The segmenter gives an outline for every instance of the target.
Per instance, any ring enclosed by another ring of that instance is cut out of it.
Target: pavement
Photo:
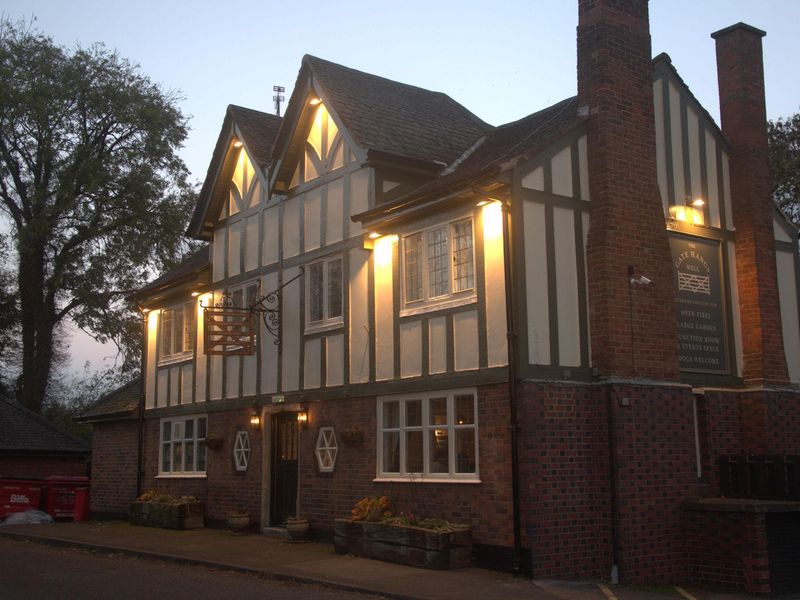
[[[400,600],[631,600],[745,600],[753,597],[741,594],[725,594],[681,587],[625,587],[596,582],[572,582],[515,578],[508,574],[476,568],[441,571],[434,571],[335,553],[332,544],[313,542],[296,542],[258,534],[238,534],[224,530],[206,528],[180,531],[134,526],[118,521],[91,521],[79,523],[64,522],[42,525],[0,526],[0,537],[81,549],[110,554],[120,554],[253,574],[267,578],[298,583],[311,583],[336,589],[377,595]]]

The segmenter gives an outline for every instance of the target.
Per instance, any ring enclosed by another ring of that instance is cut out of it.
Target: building
[[[97,422],[96,429],[119,428],[115,435],[96,435],[95,466],[131,477],[130,450],[141,426],[140,489],[152,487],[203,498],[212,521],[246,508],[259,528],[279,527],[296,511],[308,517],[317,535],[330,534],[334,521],[363,496],[389,494],[397,508],[472,524],[478,562],[527,571],[538,577],[618,577],[625,582],[698,581],[730,584],[760,592],[781,589],[777,563],[764,548],[774,519],[762,511],[687,502],[721,495],[720,456],[800,455],[800,344],[797,233],[771,205],[760,31],[742,23],[716,33],[723,129],[700,106],[665,54],[651,58],[647,0],[579,0],[578,95],[510,124],[492,128],[446,95],[387,80],[306,55],[284,118],[229,105],[188,233],[209,247],[137,293],[146,337],[142,420]],[[720,522],[727,531],[758,531],[752,543],[718,541]],[[786,503],[784,515],[795,528],[799,515]],[[714,565],[710,548],[727,548]],[[108,485],[96,472],[94,488]]]
[[[91,451],[85,442],[60,429],[43,417],[29,410],[16,401],[0,397],[0,479],[46,478],[52,476],[85,476]]]

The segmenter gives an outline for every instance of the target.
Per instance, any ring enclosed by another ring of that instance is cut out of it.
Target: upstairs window
[[[309,327],[341,324],[343,315],[342,280],[342,257],[336,257],[313,263],[307,267],[307,323]]]
[[[403,285],[405,306],[410,307],[417,303],[442,300],[459,295],[468,296],[475,288],[473,237],[472,219],[465,219],[408,235],[403,237]]]
[[[190,302],[185,304],[166,309],[161,312],[161,328],[160,355],[163,360],[188,354],[192,351],[194,344],[195,318],[194,303]]]

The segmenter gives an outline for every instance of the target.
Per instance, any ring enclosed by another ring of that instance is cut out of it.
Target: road
[[[0,538],[0,600],[137,600],[152,598],[168,598],[172,600],[252,600],[256,598],[274,600],[376,600],[377,597],[328,589],[319,586],[294,584],[270,580],[251,575],[123,556],[98,554],[75,549],[60,548],[28,542]]]

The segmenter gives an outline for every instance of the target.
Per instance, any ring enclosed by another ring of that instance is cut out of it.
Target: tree
[[[138,67],[102,45],[67,50],[28,24],[0,21],[0,208],[9,225],[14,246],[15,284],[21,342],[21,363],[16,385],[17,400],[40,413],[50,377],[61,326],[69,319],[103,343],[112,339],[122,349],[126,368],[133,369],[138,362],[140,320],[131,312],[126,293],[142,285],[157,270],[172,263],[186,247],[182,237],[195,195],[187,180],[187,169],[177,153],[187,134],[187,122],[177,106],[180,98],[143,75]]]
[[[777,206],[792,220],[795,225],[800,226],[800,112],[786,119],[780,118],[776,121],[768,121],[769,155],[774,184],[773,193],[773,199]]]

